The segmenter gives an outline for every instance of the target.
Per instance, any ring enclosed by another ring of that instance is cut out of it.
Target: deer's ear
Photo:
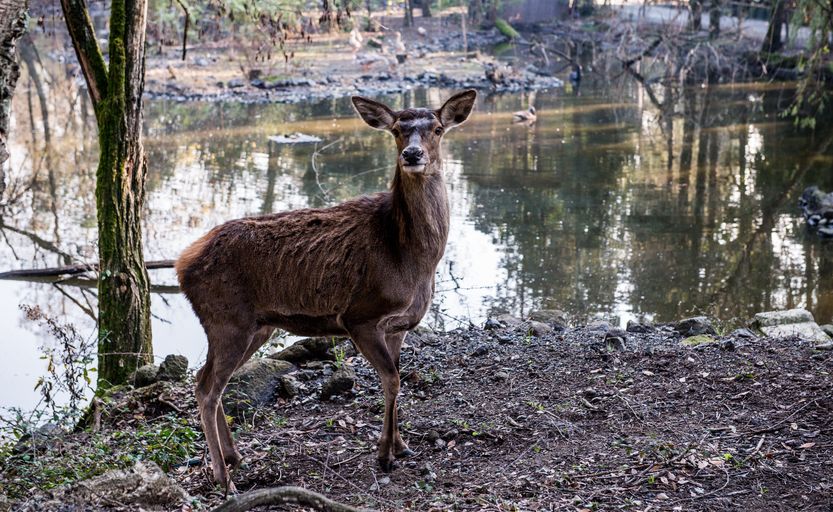
[[[388,130],[395,123],[395,115],[392,110],[383,104],[369,99],[357,96],[353,96],[351,99],[355,109],[360,116],[367,124],[373,128],[381,130]]]
[[[447,100],[437,113],[440,121],[443,126],[448,129],[461,124],[468,118],[473,108],[477,95],[476,90],[467,90],[453,96]]]

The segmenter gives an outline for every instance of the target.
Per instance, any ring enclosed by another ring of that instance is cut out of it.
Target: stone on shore
[[[817,324],[809,311],[802,309],[786,310],[757,313],[754,318],[754,326],[759,329],[767,336],[777,338],[797,337],[820,344],[831,343],[831,337]]]
[[[157,380],[162,381],[179,382],[184,381],[187,374],[188,366],[188,361],[186,356],[169,354],[160,365],[156,376]]]
[[[227,413],[236,416],[253,409],[273,402],[283,387],[281,377],[295,370],[295,366],[287,361],[265,358],[255,358],[247,362],[234,373],[227,387],[223,397],[223,404]]]
[[[563,311],[551,309],[543,309],[530,312],[528,318],[529,320],[541,322],[552,325],[556,325],[562,328],[566,328],[567,322],[566,314]]]
[[[533,336],[537,337],[541,337],[553,331],[553,327],[545,323],[533,320],[529,322],[529,331]]]
[[[322,399],[326,400],[337,394],[347,393],[347,392],[351,391],[355,383],[356,377],[355,372],[351,369],[345,366],[343,366],[335,371],[328,381],[322,386],[321,397]]]
[[[308,361],[335,360],[336,358],[333,352],[333,346],[341,341],[341,339],[325,337],[314,337],[300,340],[285,348],[269,355],[266,358],[286,361],[293,363],[300,364]]]
[[[690,337],[700,335],[715,335],[717,334],[709,318],[704,316],[698,316],[681,320],[674,325],[674,328],[676,332],[685,337]]]
[[[146,364],[136,369],[128,378],[128,382],[137,388],[148,386],[157,382],[158,378],[157,378],[159,369],[160,368],[153,364]]]
[[[155,510],[178,510],[180,505],[186,504],[190,498],[181,486],[166,475],[156,463],[149,461],[139,461],[129,470],[113,470],[70,486],[58,492],[59,499],[65,503],[88,503],[117,504],[131,508]]]

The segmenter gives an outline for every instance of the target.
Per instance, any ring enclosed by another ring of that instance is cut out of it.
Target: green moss
[[[140,422],[134,427],[127,425],[115,431],[92,433],[67,433],[59,442],[57,449],[52,449],[36,454],[31,453],[13,454],[12,449],[16,440],[0,444],[0,492],[13,500],[24,499],[32,488],[46,490],[75,483],[104,473],[110,470],[130,468],[138,460],[153,460],[166,472],[200,453],[198,428],[186,419],[167,414],[151,422]]]
[[[520,38],[520,34],[506,21],[499,18],[495,20],[495,26],[501,34],[511,39],[515,39]]]
[[[698,346],[703,344],[712,343],[716,342],[716,339],[711,336],[707,335],[698,335],[684,338],[681,343],[686,346],[692,346],[690,347]]]

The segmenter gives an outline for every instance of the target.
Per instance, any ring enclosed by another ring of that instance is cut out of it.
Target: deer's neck
[[[449,230],[449,209],[447,193],[442,175],[440,172],[429,175],[414,175],[403,171],[397,167],[392,186],[392,211],[402,253],[419,263],[423,263],[433,271],[444,252]]]

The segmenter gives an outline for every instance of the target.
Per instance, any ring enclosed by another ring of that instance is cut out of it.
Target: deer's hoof
[[[381,470],[385,473],[389,473],[393,470],[394,466],[394,459],[383,458],[379,458],[378,461]]]
[[[414,451],[407,447],[404,448],[404,449],[399,452],[395,454],[395,458],[398,459],[407,458],[411,457],[415,455]]]

